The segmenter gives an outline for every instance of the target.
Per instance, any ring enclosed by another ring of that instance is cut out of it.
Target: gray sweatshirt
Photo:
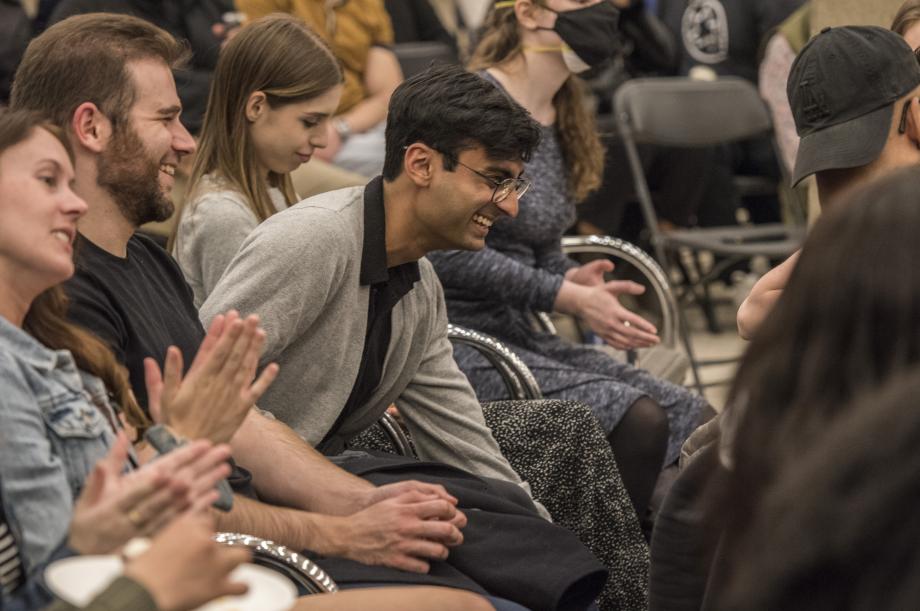
[[[251,232],[199,312],[206,326],[217,314],[235,308],[242,314],[258,313],[268,336],[262,364],[274,361],[280,365],[280,375],[259,403],[315,446],[333,426],[357,378],[364,343],[368,314],[369,288],[359,283],[364,231],[364,187],[353,187],[315,196],[271,217]],[[420,260],[420,281],[392,310],[392,335],[381,380],[368,403],[356,410],[342,423],[337,436],[342,442],[376,422],[391,403],[396,404],[414,440],[421,459],[446,463],[479,475],[524,484],[501,453],[485,422],[473,389],[455,363],[446,331],[447,321],[443,292],[429,261]]]
[[[200,307],[216,284],[245,239],[259,223],[243,195],[213,175],[204,175],[195,190],[194,198],[186,204],[179,221],[173,254],[193,292],[196,307]],[[287,204],[281,191],[276,188],[269,188],[269,195],[277,211],[287,208]]]

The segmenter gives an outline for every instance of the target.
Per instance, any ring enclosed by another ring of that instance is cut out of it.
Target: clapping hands
[[[206,440],[193,442],[150,463],[138,470],[126,473],[124,469],[129,450],[129,443],[124,434],[120,434],[108,455],[97,463],[87,479],[83,491],[75,503],[68,541],[69,547],[82,554],[103,554],[112,552],[134,537],[152,535],[178,515],[190,509],[195,510],[206,508],[216,500],[215,484],[229,474],[230,468],[226,462],[230,455],[228,446],[214,446]]]
[[[145,358],[145,371],[150,413],[155,421],[167,425],[180,436],[190,439],[206,438],[216,443],[228,442],[246,417],[250,409],[275,379],[279,369],[275,363],[269,364],[253,382],[266,333],[258,326],[260,320],[254,314],[242,320],[234,310],[225,315],[215,317],[188,372],[183,376],[183,359],[180,351],[174,345],[168,349],[162,375],[155,359]]]

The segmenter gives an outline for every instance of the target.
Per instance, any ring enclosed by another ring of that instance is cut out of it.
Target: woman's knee
[[[657,402],[648,397],[641,397],[632,404],[618,427],[625,425],[625,429],[622,432],[651,451],[657,451],[661,448],[666,446],[669,435],[669,426],[666,412]]]

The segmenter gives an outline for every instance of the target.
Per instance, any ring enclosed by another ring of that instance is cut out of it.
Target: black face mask
[[[567,11],[552,11],[558,15],[553,28],[537,28],[555,31],[580,59],[590,66],[594,67],[613,56],[618,47],[617,42],[619,11],[606,0],[584,8]]]

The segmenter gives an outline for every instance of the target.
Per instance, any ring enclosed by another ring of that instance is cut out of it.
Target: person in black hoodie
[[[758,84],[758,69],[767,35],[777,26],[803,4],[804,0],[659,0],[659,16],[678,39],[681,56],[679,73],[683,75],[718,76],[737,76]],[[722,181],[714,193],[733,193],[731,174],[762,176],[780,182],[780,170],[770,138],[765,137],[736,144],[719,153],[720,174],[713,177],[713,181]],[[751,220],[756,223],[779,222],[779,197],[757,195],[742,202],[750,212]],[[718,200],[720,211],[713,220],[715,224],[727,224],[733,222],[735,202]]]

